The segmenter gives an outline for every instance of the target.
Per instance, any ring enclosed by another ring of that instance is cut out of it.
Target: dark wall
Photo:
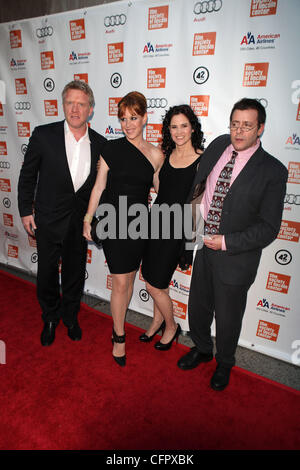
[[[114,2],[119,0],[0,0],[0,23],[7,22],[11,22],[28,18],[38,17],[61,12],[110,3]]]

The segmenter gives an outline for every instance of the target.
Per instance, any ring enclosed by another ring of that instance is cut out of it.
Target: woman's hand
[[[91,234],[91,224],[88,222],[83,222],[83,235],[86,240],[91,241],[92,241]]]

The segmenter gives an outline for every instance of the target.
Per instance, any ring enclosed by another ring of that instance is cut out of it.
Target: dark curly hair
[[[162,142],[161,147],[163,152],[166,156],[170,155],[175,147],[175,144],[172,139],[169,128],[171,120],[174,115],[182,114],[186,116],[190,123],[194,132],[192,133],[191,142],[194,149],[198,154],[198,150],[204,150],[204,145],[205,140],[203,137],[203,133],[201,129],[201,125],[197,117],[192,109],[189,105],[184,104],[180,105],[174,106],[167,111],[165,116],[163,120],[162,133]]]

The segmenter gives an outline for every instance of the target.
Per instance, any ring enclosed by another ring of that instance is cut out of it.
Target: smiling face
[[[181,146],[186,144],[191,141],[192,132],[193,132],[192,126],[188,118],[183,114],[177,114],[172,117],[169,128],[170,133],[172,139],[176,146]]]
[[[78,131],[86,128],[86,123],[93,110],[89,103],[89,99],[86,93],[80,90],[74,89],[69,89],[66,93],[63,103],[63,108],[66,120],[71,130]]]
[[[236,151],[242,151],[247,149],[251,147],[256,144],[257,138],[263,133],[264,127],[264,123],[259,126],[258,121],[258,114],[257,110],[253,109],[239,110],[238,109],[234,111],[230,124],[238,127],[235,129],[230,128],[231,141],[233,146]],[[248,131],[241,130],[240,126],[245,127],[251,129]]]
[[[121,127],[127,139],[132,140],[142,136],[143,128],[147,121],[147,113],[143,116],[139,115],[133,110],[126,108],[124,114],[120,118]]]

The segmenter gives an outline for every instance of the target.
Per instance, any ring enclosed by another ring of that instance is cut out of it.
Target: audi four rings
[[[287,204],[291,204],[300,205],[300,195],[288,194],[286,194],[285,197],[284,203]]]
[[[52,36],[53,32],[53,27],[51,26],[45,26],[47,27],[37,28],[36,31],[36,35],[38,38],[42,38],[48,36]]]
[[[147,98],[147,107],[150,108],[164,108],[167,106],[168,102],[166,98]]]
[[[126,21],[127,18],[125,14],[117,14],[119,15],[106,16],[104,19],[104,25],[107,27],[113,26],[124,25]]]
[[[194,6],[194,13],[196,14],[216,12],[220,10],[222,7],[222,0],[211,0],[207,1],[201,1],[197,2]]]
[[[17,110],[30,110],[31,108],[31,106],[30,102],[16,102],[14,108]]]
[[[0,161],[0,169],[10,169],[10,163],[6,161]]]

